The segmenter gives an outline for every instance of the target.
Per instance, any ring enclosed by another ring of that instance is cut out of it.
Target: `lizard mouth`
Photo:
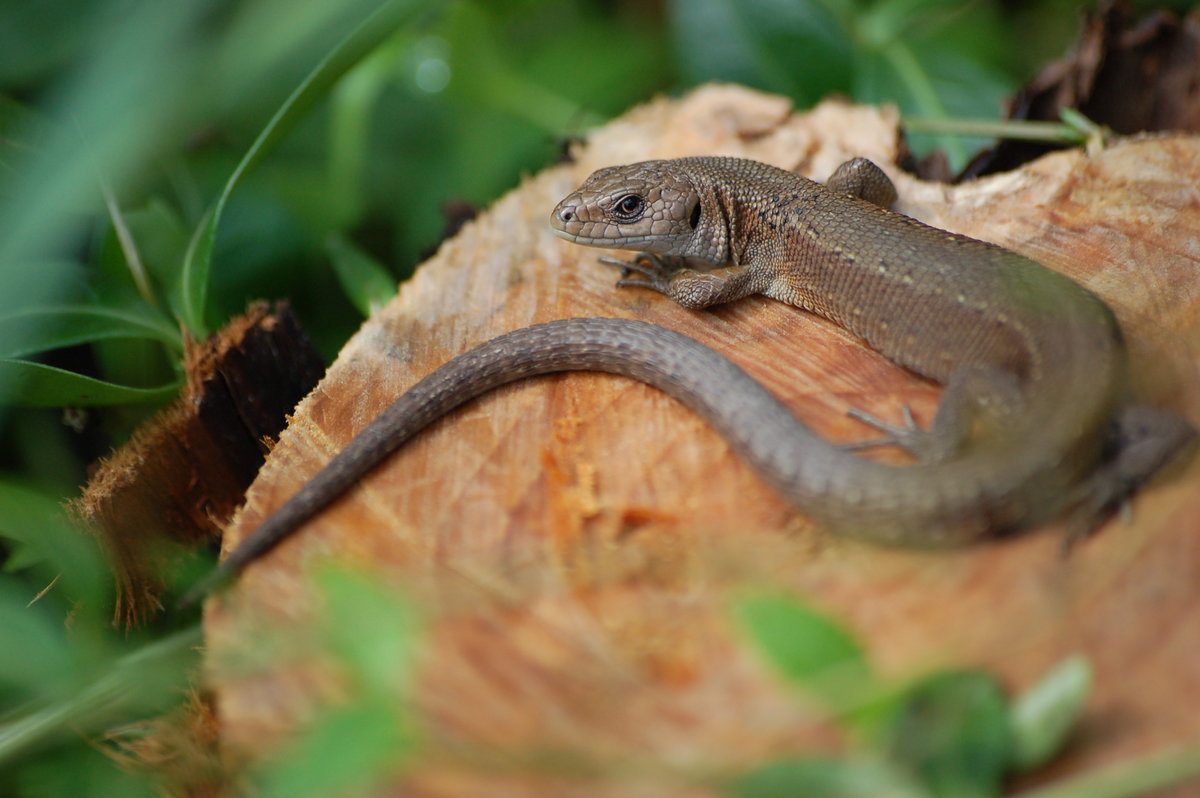
[[[550,226],[552,232],[558,237],[575,243],[586,244],[590,240],[581,238],[580,236],[564,229],[552,222]]]
[[[553,233],[557,236],[568,241],[581,245],[612,248],[617,249],[633,249],[651,242],[652,236],[623,236],[619,237],[591,236],[566,230],[552,222],[550,226]]]

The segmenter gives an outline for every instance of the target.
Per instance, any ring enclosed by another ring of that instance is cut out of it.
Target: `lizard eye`
[[[623,197],[613,206],[612,211],[613,216],[619,221],[624,222],[633,222],[640,218],[645,208],[646,204],[645,200],[641,197],[635,194],[631,194]]]

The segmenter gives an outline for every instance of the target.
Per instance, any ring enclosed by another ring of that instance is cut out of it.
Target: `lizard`
[[[917,458],[917,468],[896,468],[824,453],[792,461],[768,478],[786,497],[827,526],[882,542],[920,545],[961,542],[1034,526],[1074,509],[1066,544],[1082,535],[1195,439],[1195,428],[1175,414],[1138,403],[1130,395],[1127,349],[1113,311],[1094,293],[1046,266],[999,246],[936,228],[889,209],[897,194],[888,176],[869,159],[855,158],[841,165],[824,185],[772,165],[737,158],[700,156],[599,169],[555,208],[551,224],[557,234],[577,244],[643,251],[630,262],[603,259],[623,268],[618,286],[650,288],[695,311],[759,293],[834,321],[895,363],[946,386],[929,431],[918,428],[906,406],[901,426],[852,409],[851,415],[885,433],[883,438],[843,448],[895,445]]]
[[[731,157],[691,157],[599,169],[556,206],[549,222],[554,233],[576,244],[643,251],[630,261],[605,260],[623,269],[617,286],[651,289],[695,311],[758,293],[827,317],[899,365],[946,386],[929,430],[918,428],[906,406],[899,426],[854,410],[853,415],[886,435],[851,446],[833,446],[804,425],[779,400],[725,356],[687,336],[644,322],[621,319],[562,319],[511,331],[452,358],[401,395],[180,601],[191,604],[271,550],[427,425],[459,406],[499,386],[535,375],[578,370],[610,372],[645,382],[677,398],[707,420],[756,471],[797,508],[832,530],[883,543],[923,547],[959,544],[1035,526],[1070,510],[1088,530],[1185,448],[1197,435],[1185,419],[1138,403],[1129,396],[1126,352],[1117,320],[1104,301],[1063,275],[1004,248],[929,226],[888,209],[896,193],[885,173],[865,158],[845,163],[825,185],[773,166]],[[878,445],[896,445],[915,456],[915,465],[892,465],[861,458],[855,450]]]

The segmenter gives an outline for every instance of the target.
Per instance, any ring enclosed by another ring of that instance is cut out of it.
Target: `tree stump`
[[[860,638],[880,672],[897,676],[944,664],[986,667],[1018,690],[1066,655],[1082,651],[1095,664],[1095,686],[1074,744],[1044,775],[1063,775],[1200,735],[1200,462],[1187,461],[1134,498],[1131,520],[1110,523],[1063,559],[1057,527],[950,552],[915,552],[875,547],[830,536],[773,493],[712,430],[676,401],[626,378],[582,373],[535,379],[498,390],[439,421],[207,605],[209,668],[225,748],[242,758],[259,758],[337,691],[336,680],[319,660],[285,661],[261,650],[263,633],[304,635],[314,608],[312,569],[333,558],[407,588],[430,613],[412,698],[429,752],[403,779],[417,795],[709,795],[675,770],[733,771],[782,752],[837,749],[838,735],[747,650],[723,610],[730,593],[763,585],[799,595],[840,619]],[[598,252],[555,239],[546,222],[555,203],[597,167],[655,158],[717,153],[759,159],[823,180],[849,156],[869,156],[893,176],[901,195],[898,209],[937,226],[1010,247],[1074,278],[1108,300],[1125,327],[1140,395],[1200,423],[1197,317],[1200,285],[1200,137],[1180,135],[1125,140],[1092,155],[1076,150],[1051,154],[1017,171],[958,186],[921,183],[894,167],[900,143],[895,112],[828,102],[800,115],[784,99],[730,86],[706,86],[680,99],[655,99],[594,132],[569,162],[530,177],[452,239],[352,338],[317,389],[298,408],[225,536],[230,551],[410,384],[456,354],[499,333],[551,319],[580,316],[636,318],[681,331],[728,355],[785,401],[800,418],[834,441],[861,439],[865,431],[845,414],[853,406],[893,418],[904,401],[925,421],[936,406],[938,388],[894,366],[837,326],[761,297],[695,313],[647,291],[614,288],[615,271],[597,263]],[[503,765],[546,751],[591,763],[591,777]]]

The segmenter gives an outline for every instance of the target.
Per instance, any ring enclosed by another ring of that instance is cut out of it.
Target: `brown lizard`
[[[551,223],[558,235],[580,244],[644,251],[625,268],[618,285],[651,288],[694,310],[759,293],[820,314],[856,334],[888,358],[947,387],[929,432],[917,428],[906,408],[904,426],[891,426],[861,412],[851,413],[887,435],[866,445],[899,445],[921,461],[917,467],[891,467],[847,456],[826,443],[813,451],[780,453],[758,469],[794,504],[833,528],[875,540],[921,545],[958,542],[1035,525],[1072,508],[1076,533],[1087,529],[1181,450],[1197,434],[1181,417],[1130,402],[1125,348],[1116,318],[1099,298],[1068,278],[1010,250],[932,227],[887,209],[896,195],[888,177],[870,161],[858,158],[841,166],[826,186],[766,164],[734,158],[694,157],[600,169],[555,209]],[[777,431],[756,429],[764,449]]]
[[[1029,527],[1073,509],[1079,530],[1089,528],[1187,445],[1196,432],[1176,415],[1129,402],[1125,351],[1114,315],[1100,299],[1067,278],[1003,248],[931,227],[886,209],[896,194],[876,165],[858,158],[839,169],[827,187],[778,168],[747,160],[703,157],[641,163],[599,170],[556,207],[550,220],[555,233],[579,244],[645,251],[628,264],[618,285],[650,288],[696,310],[758,292],[825,316],[850,330],[893,361],[947,386],[930,431],[919,430],[905,408],[905,425],[891,426],[863,413],[854,414],[888,436],[851,448],[831,445],[799,422],[782,404],[730,360],[689,338],[646,323],[614,319],[571,319],[536,325],[500,336],[449,361],[401,396],[184,598],[186,604],[270,550],[433,420],[490,389],[528,376],[568,370],[608,371],[644,381],[680,399],[711,423],[758,472],[797,507],[831,528],[875,541],[922,546],[961,542]],[[863,459],[850,450],[868,445],[897,445],[914,454],[919,464],[897,467]]]

